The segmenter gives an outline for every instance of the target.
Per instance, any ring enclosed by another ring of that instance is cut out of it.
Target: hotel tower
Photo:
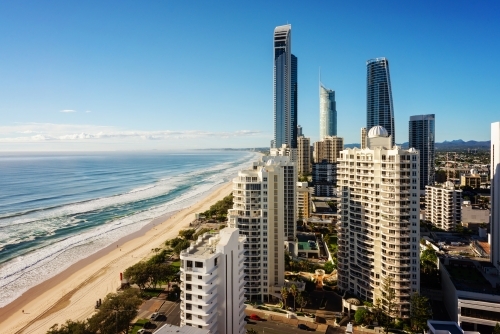
[[[274,33],[274,137],[272,143],[272,148],[281,148],[284,143],[293,149],[297,148],[297,58],[291,52],[291,25],[283,25],[275,28]]]
[[[328,136],[337,136],[337,116],[335,96],[335,91],[329,89],[325,87],[320,83],[320,140]]]
[[[410,298],[412,293],[419,291],[420,270],[419,265],[419,205],[419,152],[414,149],[404,150],[397,146],[391,146],[392,138],[382,126],[376,126],[369,130],[367,138],[367,148],[363,149],[356,148],[343,150],[338,161],[338,188],[341,193],[341,219],[338,225],[338,284],[339,288],[373,303],[384,298],[384,282],[389,276],[392,280],[392,287],[395,291],[395,303],[398,317],[408,317],[410,313]]]
[[[490,259],[493,265],[500,271],[500,122],[491,123],[491,165],[490,169],[491,181],[490,193],[491,197],[491,221],[490,225],[491,229],[491,248]]]
[[[382,57],[373,59],[367,61],[367,129],[380,125],[386,129],[391,138],[391,146],[393,146],[395,142],[394,110],[393,105],[391,86],[389,68],[389,63],[387,59]]]
[[[434,184],[435,168],[435,114],[429,114],[427,115],[422,115],[410,116],[409,127],[409,146],[419,150],[420,154],[420,187],[421,191],[425,191],[425,186]]]

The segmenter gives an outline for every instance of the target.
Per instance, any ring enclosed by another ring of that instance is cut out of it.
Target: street
[[[277,334],[282,334],[301,333],[305,333],[308,331],[301,330],[295,326],[290,325],[278,322],[266,321],[257,321],[247,320],[247,323],[245,327],[247,330],[252,328],[258,332],[256,333]]]

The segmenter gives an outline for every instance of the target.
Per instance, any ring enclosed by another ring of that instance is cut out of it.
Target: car
[[[263,320],[259,317],[259,316],[255,314],[251,314],[249,318],[252,320],[259,321]]]
[[[156,312],[152,314],[150,318],[152,320],[154,320],[158,317],[159,313],[157,312]]]
[[[299,329],[308,331],[309,329],[309,327],[307,325],[303,324],[298,324],[298,327]]]
[[[143,334],[147,331],[144,329],[139,329],[137,332],[137,334]]]

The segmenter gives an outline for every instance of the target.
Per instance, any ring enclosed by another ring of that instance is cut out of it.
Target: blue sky
[[[394,102],[397,142],[407,142],[409,115],[436,113],[436,141],[459,139],[489,140],[490,122],[500,121],[500,64],[497,58],[500,50],[500,1],[442,1],[246,1],[0,1],[0,150],[103,150],[200,148],[217,147],[263,147],[269,145],[273,130],[272,41],[274,26],[292,23],[292,52],[298,57],[299,103],[299,122],[307,136],[316,141],[319,135],[318,71],[321,66],[323,84],[336,91],[338,118],[338,133],[348,143],[359,142],[359,129],[365,125],[366,59],[381,57],[389,58]]]

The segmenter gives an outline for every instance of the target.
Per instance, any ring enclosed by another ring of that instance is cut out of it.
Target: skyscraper
[[[320,140],[327,136],[337,136],[337,116],[335,96],[335,91],[329,89],[325,87],[320,83],[320,88],[319,86],[320,94]]]
[[[341,192],[341,220],[338,226],[338,287],[343,291],[347,291],[373,303],[379,299],[383,301],[386,295],[383,284],[392,279],[391,286],[395,291],[394,310],[398,317],[408,317],[410,313],[410,298],[412,293],[419,291],[420,279],[419,256],[420,251],[419,206],[419,153],[416,149],[403,150],[398,147],[391,146],[391,139],[387,131],[380,125],[369,130],[367,138],[367,147],[361,150],[357,148],[343,150],[340,154],[338,166],[338,188]]]
[[[391,138],[391,145],[394,146],[395,140],[394,112],[391,87],[389,69],[389,63],[387,59],[385,57],[372,59],[367,61],[367,129],[380,125],[386,129]]]
[[[495,267],[500,270],[500,122],[491,123],[491,165],[490,169],[491,181],[490,193],[491,197],[491,221],[490,225],[491,231],[491,247],[490,260]]]
[[[409,126],[409,146],[419,150],[420,152],[420,187],[421,191],[426,190],[425,186],[434,184],[435,166],[434,160],[435,160],[435,114],[429,114],[427,115],[418,115],[410,117]]]
[[[283,25],[275,28],[274,33],[274,135],[272,147],[277,148],[281,148],[283,144],[287,144],[290,148],[297,149],[297,100],[298,96],[297,69],[297,57],[291,54],[291,25]]]

